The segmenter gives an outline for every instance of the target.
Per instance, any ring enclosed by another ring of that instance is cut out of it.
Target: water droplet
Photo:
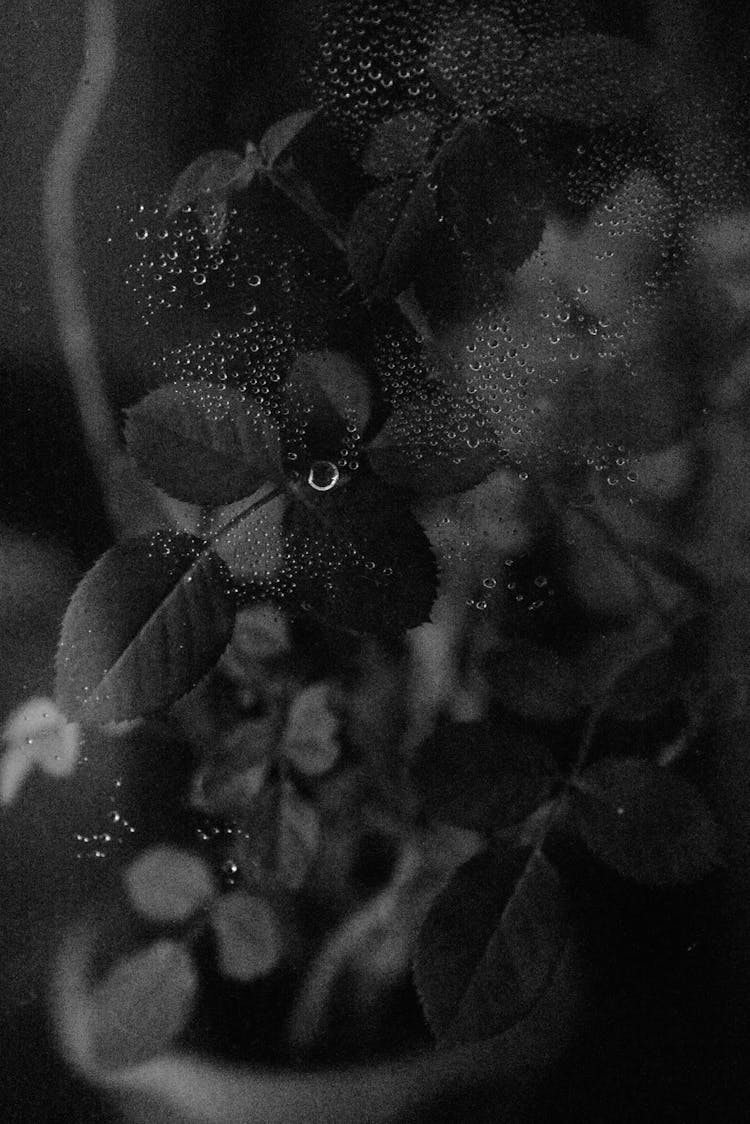
[[[313,462],[309,470],[307,481],[310,487],[317,491],[328,491],[334,488],[339,481],[340,475],[338,467],[331,462],[321,460]]]

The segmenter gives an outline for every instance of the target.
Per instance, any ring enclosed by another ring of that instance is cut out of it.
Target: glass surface
[[[725,1119],[744,1095],[748,1030],[748,651],[750,219],[747,140],[749,23],[745,7],[681,0],[605,4],[604,0],[411,0],[193,5],[116,0],[6,3],[3,12],[0,340],[0,726],[0,1039],[8,1120],[312,1121]]]

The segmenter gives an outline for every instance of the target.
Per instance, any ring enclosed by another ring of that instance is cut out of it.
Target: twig
[[[75,189],[78,173],[95,130],[115,72],[116,56],[116,24],[113,0],[88,0],[85,9],[84,61],[71,99],[45,165],[43,189],[43,222],[50,290],[60,343],[77,404],[86,449],[103,492],[103,497],[111,522],[120,533],[131,533],[172,521],[170,512],[148,485],[138,479],[120,441],[115,416],[107,397],[98,348],[87,302],[82,269],[76,241]]]

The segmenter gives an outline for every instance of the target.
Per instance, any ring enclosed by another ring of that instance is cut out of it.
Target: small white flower
[[[53,701],[42,697],[36,697],[29,700],[10,714],[2,729],[3,754],[0,758],[0,805],[7,806],[13,803],[31,772],[37,767],[54,777],[70,776],[78,760],[80,739],[78,723],[70,723]]]

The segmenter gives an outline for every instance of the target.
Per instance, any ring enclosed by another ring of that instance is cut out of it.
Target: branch
[[[119,438],[115,416],[107,397],[98,348],[89,312],[76,239],[75,189],[78,173],[95,130],[115,72],[116,54],[116,26],[113,0],[88,0],[85,9],[84,62],[64,117],[45,164],[43,188],[43,226],[51,296],[59,339],[78,409],[85,447],[102,489],[105,505],[113,527],[121,534],[137,533],[172,520],[156,492],[137,477]]]

